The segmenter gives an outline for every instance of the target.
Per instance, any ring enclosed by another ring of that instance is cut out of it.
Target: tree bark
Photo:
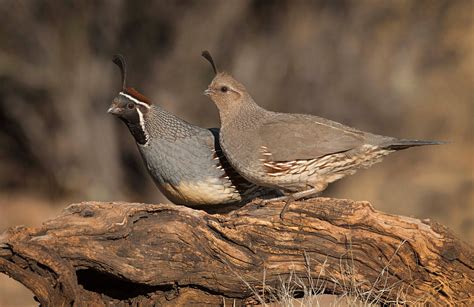
[[[474,253],[472,247],[458,239],[445,227],[431,221],[387,214],[374,210],[369,203],[327,198],[317,198],[293,203],[283,219],[278,216],[284,203],[276,202],[260,206],[257,201],[230,213],[210,215],[206,212],[180,206],[109,202],[86,202],[68,206],[60,216],[36,228],[17,227],[8,230],[0,236],[0,270],[23,284],[33,292],[38,302],[45,306],[84,305],[133,305],[142,304],[183,305],[197,303],[205,305],[234,304],[249,304],[278,299],[289,293],[296,296],[313,293],[329,293],[355,296],[364,301],[411,303],[474,304]]]

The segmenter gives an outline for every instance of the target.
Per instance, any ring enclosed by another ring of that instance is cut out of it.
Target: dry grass
[[[254,278],[247,279],[231,269],[252,292],[253,296],[248,302],[261,306],[309,307],[314,306],[379,306],[384,304],[395,305],[414,305],[425,304],[430,298],[428,294],[424,297],[408,300],[406,294],[407,288],[402,287],[401,282],[389,284],[388,279],[392,261],[406,241],[402,241],[374,281],[356,279],[355,268],[350,246],[347,255],[341,255],[339,265],[335,273],[334,268],[328,268],[327,260],[317,264],[319,271],[316,275],[311,270],[311,260],[305,252],[304,256],[307,270],[304,276],[299,275],[292,270],[287,274],[279,277],[278,286],[271,286],[266,283],[267,270],[263,270],[261,285],[256,284]],[[338,293],[338,295],[331,294]]]

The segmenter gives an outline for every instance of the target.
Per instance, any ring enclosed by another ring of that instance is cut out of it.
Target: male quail
[[[279,113],[266,110],[256,104],[243,85],[226,73],[218,72],[209,53],[205,50],[202,55],[210,62],[216,75],[205,92],[218,107],[221,122],[220,143],[225,154],[230,163],[244,178],[256,184],[280,189],[291,194],[277,199],[288,200],[281,214],[288,208],[289,201],[317,195],[331,183],[344,177],[355,173],[357,169],[369,167],[390,153],[415,146],[440,144],[443,142],[400,139],[363,132],[336,122],[312,115]]]
[[[128,127],[136,142],[147,169],[149,173],[162,193],[170,200],[175,203],[192,207],[215,207],[214,205],[242,204],[256,197],[275,197],[282,194],[277,190],[257,186],[247,181],[232,169],[223,154],[218,141],[219,129],[205,129],[190,124],[169,113],[132,88],[126,86],[126,66],[124,58],[120,55],[116,55],[113,60],[121,69],[122,77],[122,90],[113,100],[108,112],[119,117]]]

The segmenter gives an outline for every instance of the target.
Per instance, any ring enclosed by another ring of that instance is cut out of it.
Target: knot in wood
[[[459,250],[453,245],[448,245],[442,250],[441,255],[443,258],[449,261],[453,261],[459,258]]]
[[[84,208],[86,209],[83,209],[80,213],[81,216],[86,218],[91,217],[93,217],[95,214],[96,213],[92,210],[88,208]]]

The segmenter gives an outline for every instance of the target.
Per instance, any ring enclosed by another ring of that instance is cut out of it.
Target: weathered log
[[[122,305],[151,303],[177,305],[197,303],[214,305],[235,303],[244,304],[277,298],[282,283],[294,290],[291,294],[326,293],[358,295],[361,299],[369,301],[418,303],[474,304],[474,255],[472,247],[458,239],[445,227],[431,221],[387,214],[374,210],[369,203],[325,198],[316,199],[292,203],[283,220],[279,216],[283,203],[258,204],[252,203],[231,213],[211,215],[203,211],[172,205],[85,202],[68,206],[60,216],[45,223],[39,228],[13,227],[0,236],[0,270],[20,282],[32,291],[39,302],[45,306],[84,305]]]

